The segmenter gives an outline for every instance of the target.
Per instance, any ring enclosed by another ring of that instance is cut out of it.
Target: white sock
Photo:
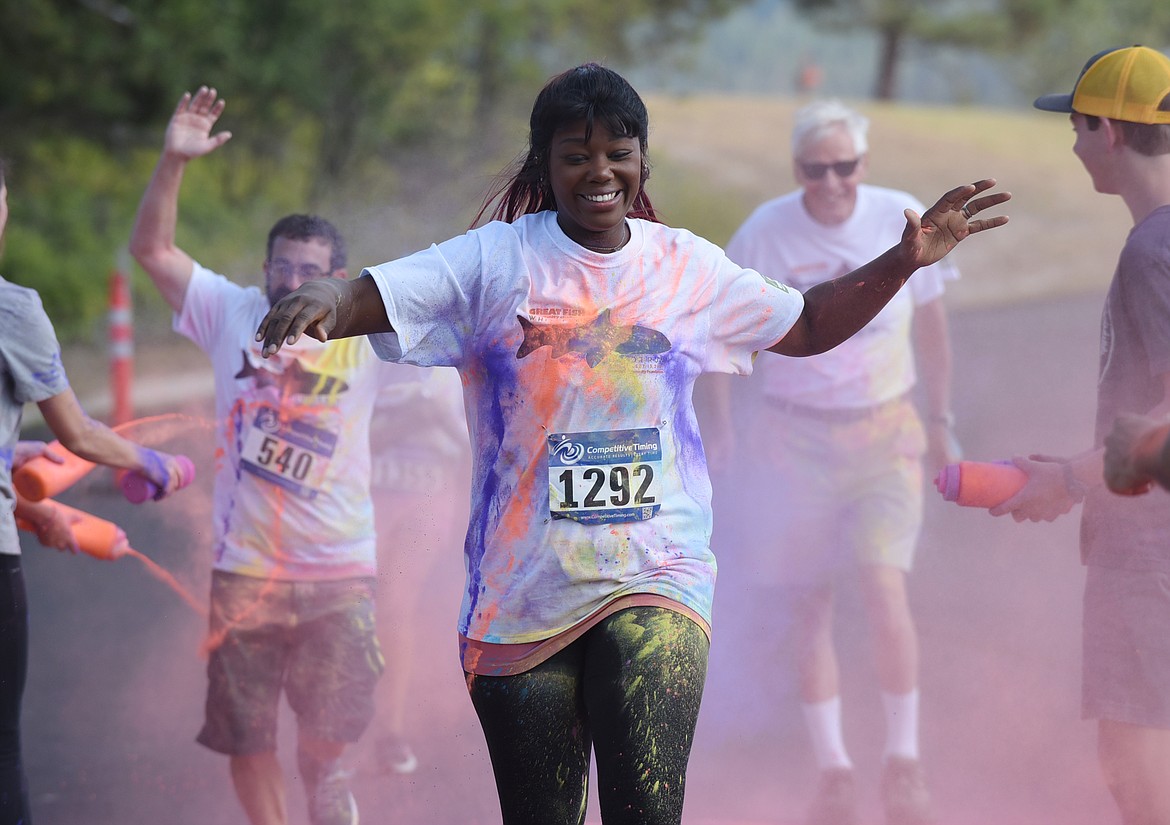
[[[884,757],[897,756],[914,760],[919,759],[918,736],[919,704],[919,692],[917,688],[905,694],[892,694],[882,691],[882,700],[885,712],[887,734]]]
[[[822,770],[833,768],[853,768],[844,744],[840,695],[820,702],[802,704],[803,713],[813,746],[814,754],[818,767]]]

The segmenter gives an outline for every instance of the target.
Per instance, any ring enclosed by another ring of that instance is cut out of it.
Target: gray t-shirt
[[[1146,413],[1162,399],[1162,375],[1170,372],[1170,205],[1154,211],[1130,231],[1106,298],[1102,318],[1095,444],[1099,448],[1120,412]],[[1086,497],[1081,523],[1082,557],[1087,564],[1104,567],[1170,572],[1170,494],[1160,489],[1139,497],[1117,496],[1099,484]]]
[[[15,499],[11,476],[14,447],[19,436],[24,403],[43,401],[65,391],[69,386],[61,360],[60,348],[51,323],[43,308],[39,295],[33,290],[12,284],[0,276],[0,554],[19,554],[20,550],[13,514]]]

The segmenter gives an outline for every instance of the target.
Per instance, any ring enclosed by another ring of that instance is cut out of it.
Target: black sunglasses
[[[852,160],[829,163],[809,163],[797,161],[805,178],[816,180],[823,178],[831,168],[838,178],[845,178],[851,176],[856,170],[861,158],[856,158]]]

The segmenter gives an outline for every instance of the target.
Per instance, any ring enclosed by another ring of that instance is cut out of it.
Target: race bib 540
[[[271,407],[261,407],[245,433],[241,454],[241,466],[243,470],[278,485],[300,497],[313,500],[322,488],[337,441],[337,434],[297,419],[283,420],[279,411]]]

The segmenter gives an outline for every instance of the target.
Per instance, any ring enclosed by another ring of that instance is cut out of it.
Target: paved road
[[[923,745],[944,825],[1098,825],[1115,819],[1096,772],[1091,726],[1079,720],[1079,593],[1083,573],[1077,561],[1075,519],[1044,525],[1018,525],[932,498],[912,594],[920,624],[923,652]],[[32,617],[32,658],[24,721],[26,755],[37,825],[87,825],[244,823],[228,784],[225,761],[192,742],[201,718],[204,677],[199,651],[204,620],[132,559],[107,562],[61,556],[26,543]],[[687,823],[798,823],[813,775],[780,643],[777,606],[750,603],[751,554],[768,549],[752,527],[766,522],[766,479],[759,478],[759,493],[718,505],[716,542],[722,565],[711,673],[691,765]],[[1079,449],[1090,436],[1099,295],[960,313],[952,318],[956,353],[958,432],[970,458],[991,458],[1033,451],[1060,453]],[[363,821],[447,825],[498,822],[490,769],[456,664],[452,631],[459,588],[459,562],[453,553],[420,576],[428,594],[419,617],[420,649],[410,719],[422,766],[410,777],[374,777],[362,752],[353,756]],[[157,428],[159,443],[197,457],[201,481],[166,503],[132,506],[115,495],[100,470],[61,498],[122,523],[133,542],[203,599],[207,585],[208,432],[198,421],[208,410],[197,402],[186,411],[193,419]],[[847,733],[864,782],[865,825],[877,825],[876,769],[883,726],[855,592],[846,587],[840,606]],[[293,825],[304,825],[300,791],[292,786]],[[284,719],[281,748],[291,754],[291,718]]]

